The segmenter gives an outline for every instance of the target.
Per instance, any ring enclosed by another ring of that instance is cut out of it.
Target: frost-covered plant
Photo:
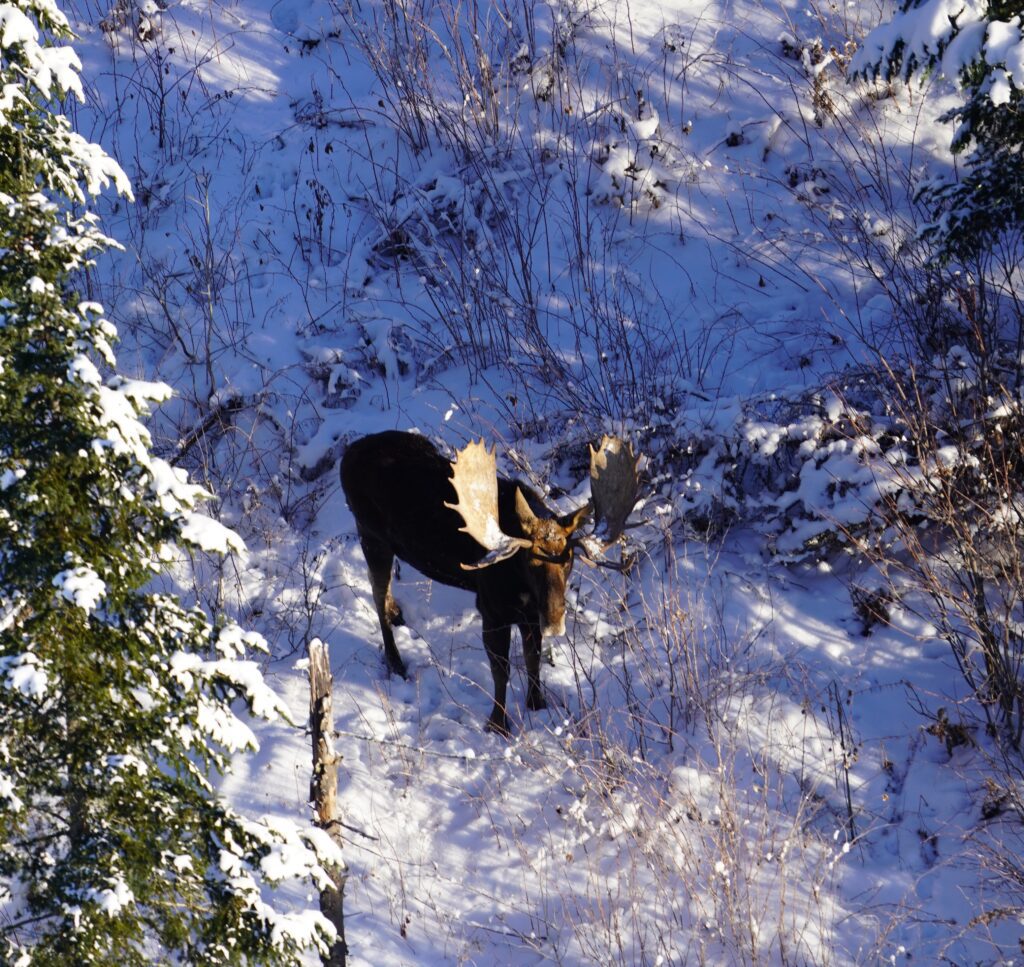
[[[942,120],[957,122],[951,146],[956,153],[966,153],[967,164],[961,181],[932,183],[923,192],[935,205],[937,219],[923,230],[945,256],[971,254],[984,249],[997,234],[1024,222],[1024,155],[1019,151],[1024,138],[1024,121],[1021,110],[1024,91],[1024,22],[1019,3],[1005,0],[904,0],[897,16],[870,32],[852,65],[854,74],[906,78],[938,72],[957,78],[965,95],[964,103],[943,115]]]
[[[1024,566],[1024,412],[1021,356],[1016,348],[976,338],[920,365],[882,362],[874,375],[850,376],[821,398],[779,403],[773,414],[745,406],[712,439],[691,444],[697,455],[675,506],[696,528],[715,500],[736,518],[757,522],[783,561],[827,561],[843,553],[873,562],[883,576],[883,587],[854,590],[863,600],[862,617],[887,621],[885,602],[899,599],[901,608],[919,611],[948,645],[972,697],[961,713],[968,719],[981,716],[990,730],[1018,748],[1024,736]],[[979,332],[980,321],[968,310],[956,326]]]
[[[851,372],[828,390],[798,399],[755,400],[688,411],[686,438],[656,438],[644,443],[655,485],[667,479],[676,511],[696,534],[713,536],[724,522],[755,523],[780,561],[829,564],[842,555],[873,563],[882,574],[882,586],[854,589],[866,625],[886,619],[886,601],[900,600],[900,608],[917,610],[947,644],[970,693],[962,716],[983,719],[988,730],[1018,749],[1024,739],[1024,436],[1024,361],[1018,344],[999,338],[989,315],[996,310],[964,294],[958,314],[949,309],[948,330],[967,334],[964,342],[921,363],[881,359],[875,371]]]
[[[884,462],[904,460],[892,419],[883,412],[873,413],[865,408],[864,379],[853,375],[829,388],[788,398],[773,393],[766,398],[690,404],[675,436],[660,434],[644,445],[651,464],[650,473],[695,536],[713,538],[734,521],[757,525],[777,558],[790,563],[827,560],[840,550],[851,550],[850,538],[878,525],[871,520],[881,498],[900,486]]]
[[[232,754],[256,746],[252,731],[231,706],[237,702],[268,721],[285,711],[245,652],[263,641],[228,622],[214,628],[203,613],[148,588],[181,544],[219,553],[241,546],[236,535],[193,510],[206,493],[149,451],[150,437],[140,420],[150,402],[166,398],[169,387],[100,374],[114,369],[113,330],[97,304],[78,300],[67,286],[93,253],[111,244],[96,228],[94,216],[74,210],[110,183],[129,196],[128,180],[115,162],[75,133],[54,107],[58,94],[82,94],[75,52],[51,42],[71,36],[65,17],[49,0],[26,0],[0,9],[0,632],[0,962],[17,964],[294,963],[299,949],[328,942],[334,931],[317,912],[284,913],[271,904],[264,887],[286,878],[325,880],[322,862],[341,860],[327,840],[276,821],[254,821],[237,814],[217,796],[210,777],[227,769]]]
[[[918,592],[919,608],[946,642],[990,730],[1018,749],[1024,736],[1024,491],[1024,411],[1020,354],[984,354],[961,345],[928,366],[893,375],[893,385],[888,394],[901,432],[904,462],[889,461],[892,486],[876,512],[883,525],[873,546],[863,545],[891,580]],[[964,709],[965,718],[975,718],[978,710]]]

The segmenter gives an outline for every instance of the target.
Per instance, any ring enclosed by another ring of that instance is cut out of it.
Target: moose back
[[[540,681],[541,637],[564,633],[566,583],[576,555],[586,553],[580,528],[585,518],[594,517],[595,525],[589,546],[616,541],[637,494],[637,461],[628,445],[607,436],[597,451],[591,450],[592,500],[575,512],[562,516],[553,515],[536,493],[522,483],[497,478],[495,455],[480,442],[467,444],[451,463],[427,440],[417,434],[389,431],[357,439],[345,451],[340,467],[342,487],[354,516],[367,565],[389,671],[405,676],[406,670],[391,629],[403,621],[390,587],[395,556],[433,580],[474,592],[483,625],[483,639],[493,678],[494,702],[487,727],[508,735],[506,707],[511,629],[514,624],[520,629],[528,682],[526,702],[530,710],[546,706]]]

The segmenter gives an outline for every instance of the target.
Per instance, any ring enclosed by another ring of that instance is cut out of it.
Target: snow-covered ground
[[[955,701],[961,685],[947,649],[924,620],[897,608],[867,635],[849,588],[875,579],[850,557],[804,549],[808,537],[858,516],[861,489],[840,500],[835,475],[858,474],[856,457],[827,434],[838,418],[826,384],[848,394],[876,346],[897,340],[887,285],[864,270],[890,259],[913,220],[912,185],[949,165],[947,128],[935,122],[954,94],[846,85],[849,46],[884,16],[873,4],[619,0],[534,4],[296,0],[95,2],[72,6],[89,98],[75,122],[129,172],[138,202],[104,210],[105,229],[126,247],[97,266],[89,281],[121,331],[120,366],[171,383],[179,394],[154,420],[163,453],[221,496],[215,512],[244,536],[249,554],[181,577],[210,608],[229,607],[273,644],[267,676],[302,722],[308,700],[302,655],[313,635],[330,644],[348,865],[347,932],[354,964],[701,964],[1008,963],[1018,954],[1019,925],[983,917],[1000,903],[985,860],[1011,836],[986,819],[983,753],[945,746],[921,713]],[[502,469],[533,480],[562,512],[584,500],[585,444],[609,429],[632,436],[648,456],[648,479],[630,531],[631,572],[575,570],[567,626],[543,670],[550,708],[526,713],[518,646],[510,705],[514,739],[484,733],[491,682],[472,598],[403,569],[394,587],[408,623],[396,633],[411,678],[387,678],[364,564],[335,467],[348,440],[385,428],[415,429],[454,448],[475,435],[498,441]],[[241,760],[222,788],[244,810],[308,817],[309,741],[301,731],[265,730],[260,755]],[[772,484],[802,439],[821,460],[794,463],[784,487]]]

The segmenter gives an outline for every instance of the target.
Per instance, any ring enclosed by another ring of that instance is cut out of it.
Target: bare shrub
[[[910,155],[901,155],[885,135],[886,114],[873,109],[879,90],[869,83],[845,88],[832,84],[827,122],[834,133],[813,169],[792,172],[791,187],[833,245],[835,260],[864,296],[850,313],[839,289],[833,305],[858,366],[831,383],[813,430],[790,457],[796,478],[789,516],[813,539],[793,544],[800,528],[785,526],[780,542],[791,554],[860,555],[884,573],[890,597],[930,622],[946,643],[971,695],[958,714],[981,717],[989,731],[1017,749],[1024,734],[1021,675],[1024,646],[1019,630],[1024,590],[1021,568],[1022,371],[1021,238],[1011,233],[972,264],[940,265],[917,237],[927,215],[915,201],[916,173]],[[765,436],[777,454],[799,435],[791,418],[773,421],[785,429]],[[782,55],[807,60],[816,42],[784,38]],[[842,78],[845,60],[832,51],[832,72]],[[802,135],[811,155],[811,134]]]
[[[904,430],[905,462],[888,468],[900,485],[882,500],[879,539],[860,545],[890,575],[920,592],[914,602],[904,597],[903,608],[920,608],[944,639],[990,731],[1019,749],[1024,728],[1024,643],[1019,630],[1024,613],[1024,572],[1021,565],[1024,537],[1021,484],[1024,455],[1024,422],[1019,393],[1021,375],[1019,355],[982,353],[976,340],[973,348],[955,345],[945,357],[936,357],[930,367],[907,366],[901,373],[888,366],[890,401]]]
[[[387,272],[417,293],[401,296],[401,311],[412,315],[430,357],[467,363],[475,377],[497,363],[517,382],[517,398],[543,396],[563,411],[582,413],[592,426],[608,420],[664,421],[692,383],[702,382],[722,348],[711,331],[699,332],[659,297],[656,282],[632,272],[615,225],[620,218],[641,234],[677,217],[661,210],[669,196],[669,168],[695,169],[683,150],[665,140],[654,105],[655,91],[667,101],[683,85],[693,57],[676,29],[657,56],[638,68],[613,45],[614,69],[600,71],[601,97],[595,107],[586,44],[577,50],[581,32],[598,30],[597,13],[586,4],[567,5],[523,18],[499,4],[388,4],[372,15],[347,6],[340,9],[382,91],[382,121],[397,134],[397,150],[385,152],[367,135],[363,158],[372,171],[373,186],[360,199],[379,228],[366,253],[371,275]]]
[[[689,590],[681,575],[693,573],[669,557],[655,601],[642,602],[642,619],[599,644],[592,657],[575,656],[580,717],[559,734],[575,798],[566,816],[568,840],[578,841],[552,868],[554,880],[547,893],[559,896],[561,914],[573,928],[561,954],[601,964],[832,962],[840,942],[835,929],[841,915],[835,890],[836,867],[849,848],[839,789],[829,789],[831,732],[829,724],[793,711],[771,697],[769,680],[781,671],[748,651],[751,642],[724,632],[721,616],[708,612],[703,593]],[[789,770],[795,760],[810,768],[799,778]],[[756,724],[746,713],[757,706]],[[791,731],[796,720],[805,734]]]

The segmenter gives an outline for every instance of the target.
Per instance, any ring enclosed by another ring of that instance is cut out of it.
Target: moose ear
[[[524,495],[521,488],[517,486],[515,496],[515,509],[520,525],[525,533],[531,533],[536,523],[537,518]]]
[[[588,502],[576,510],[568,514],[558,518],[558,525],[571,534],[581,527],[583,522],[592,513],[592,505]]]

